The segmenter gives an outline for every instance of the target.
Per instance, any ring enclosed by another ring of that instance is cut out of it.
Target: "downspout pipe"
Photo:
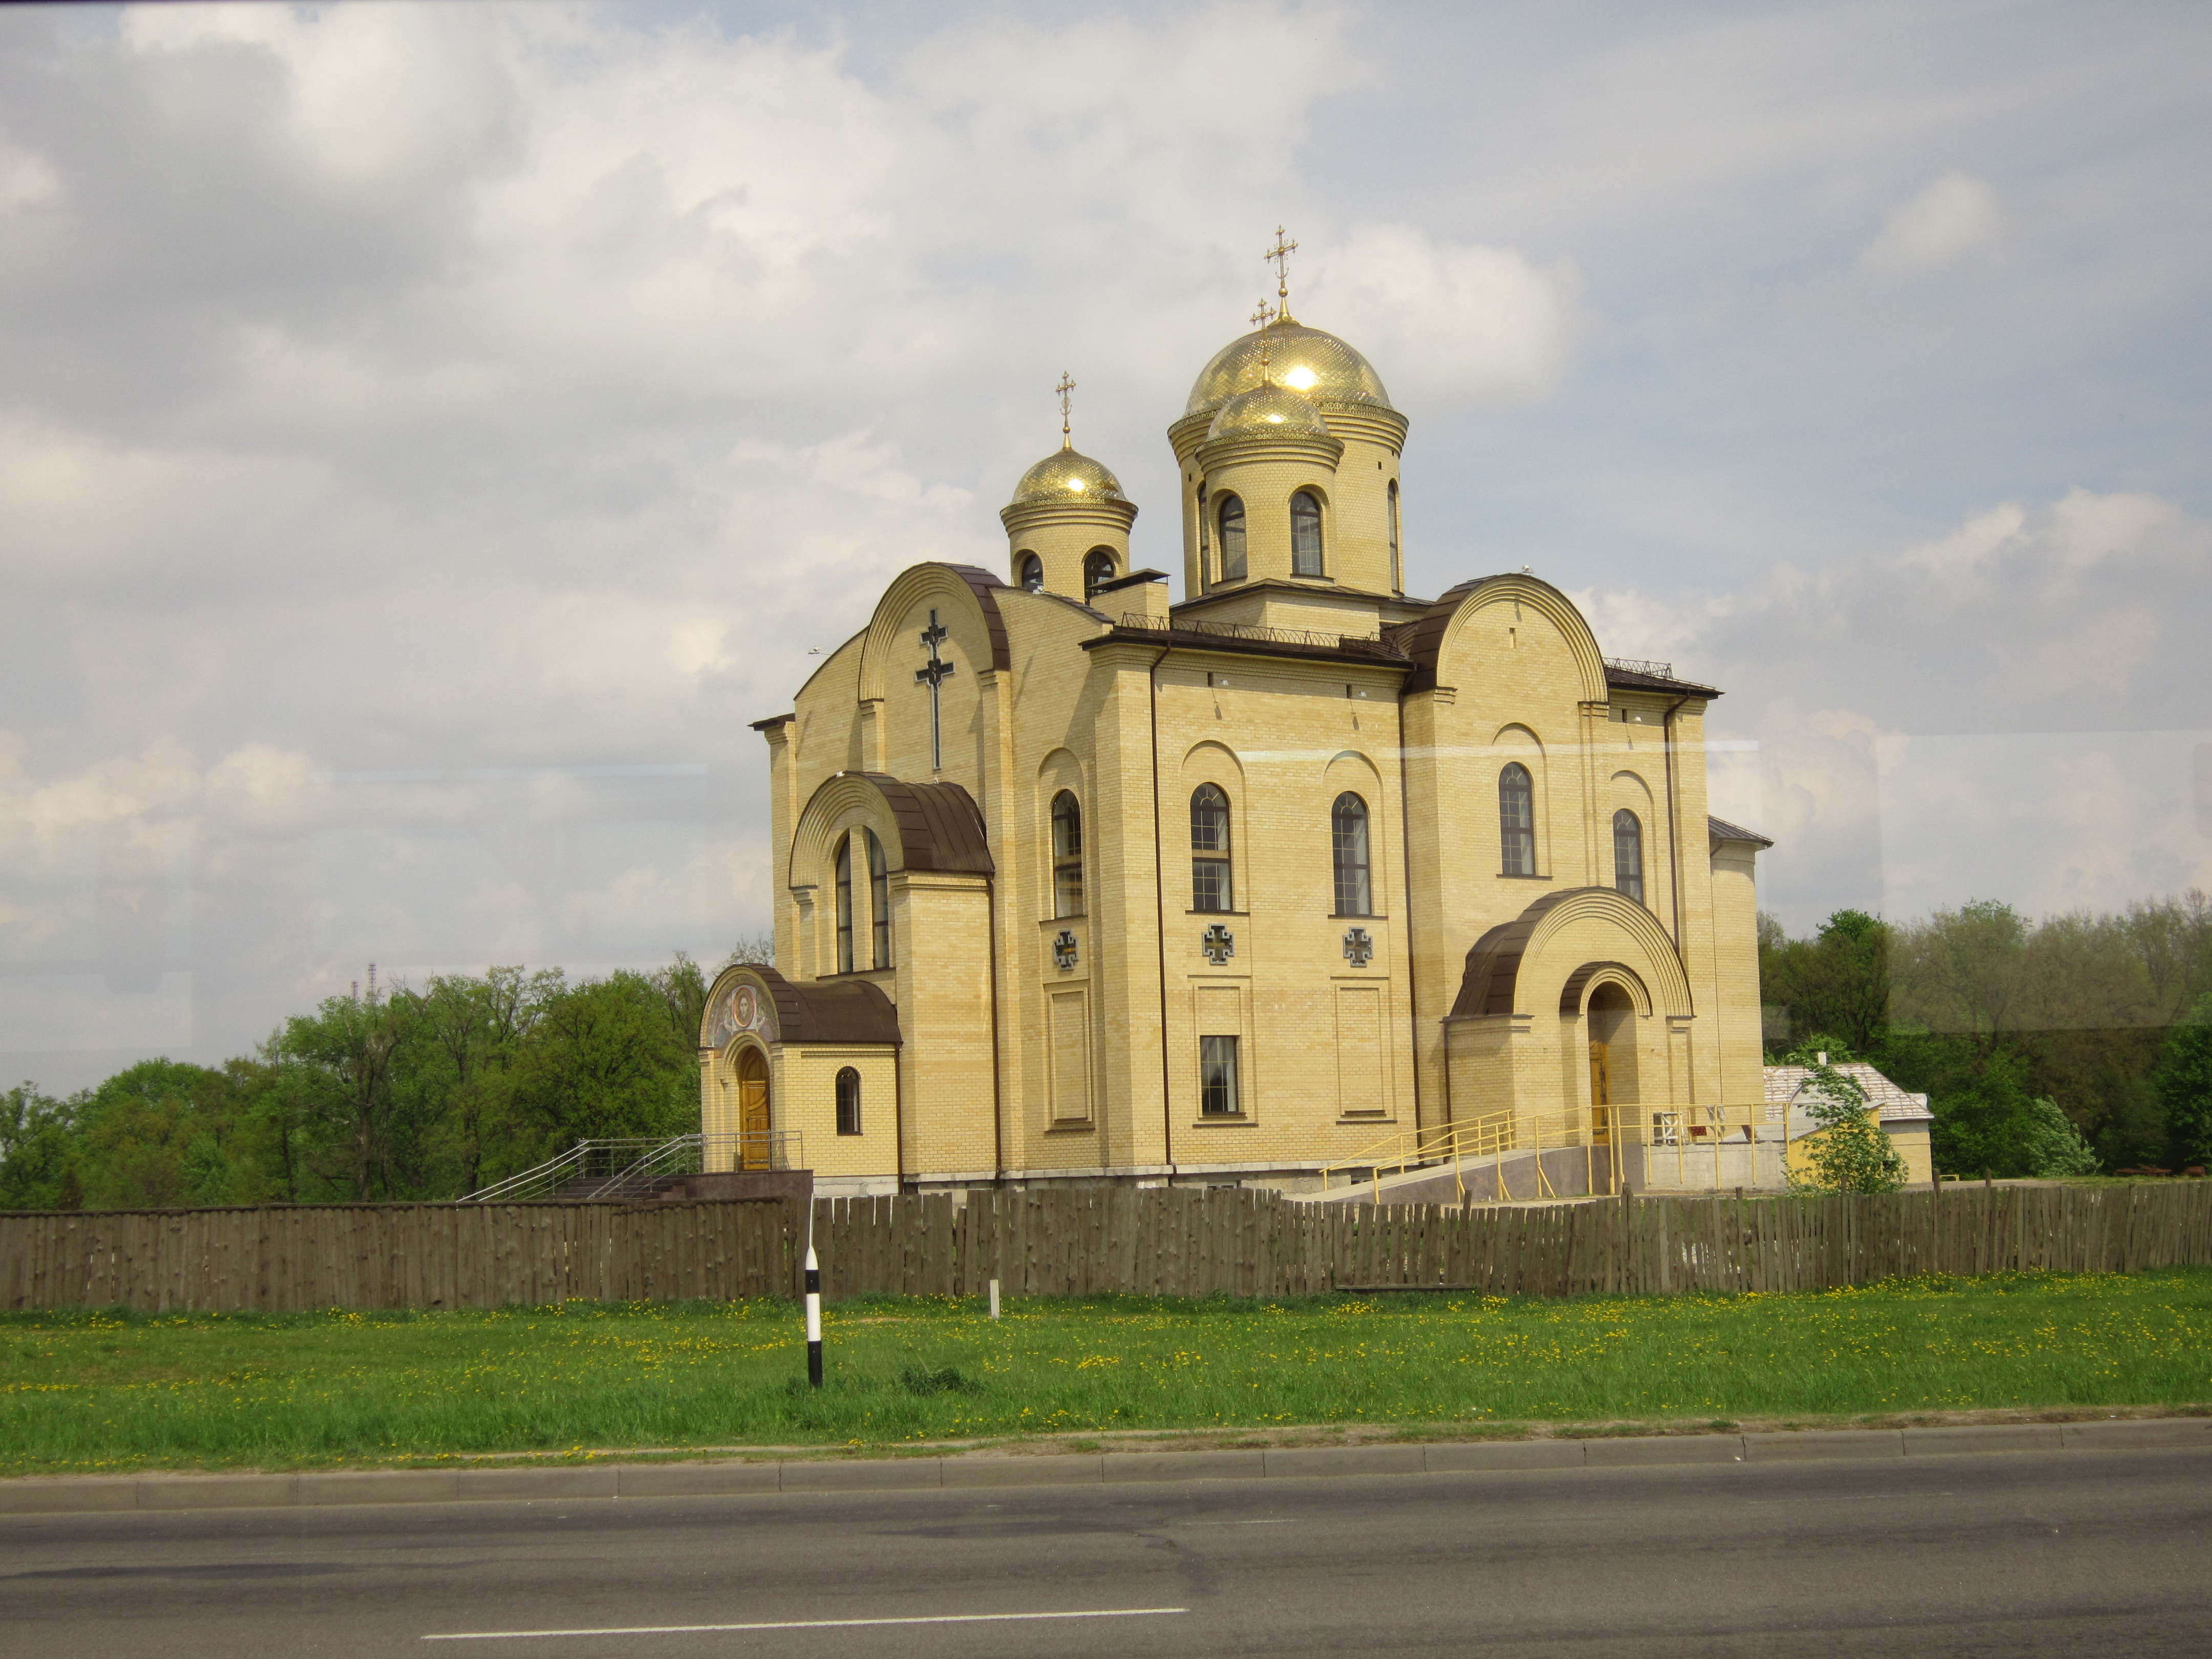
[[[1665,752],[1668,813],[1670,897],[1673,919],[1673,939],[1679,957],[1682,951],[1681,871],[1679,818],[1680,805],[1676,788],[1674,722],[1680,709],[1691,699],[1687,696],[1676,699],[1662,715],[1662,742]]]

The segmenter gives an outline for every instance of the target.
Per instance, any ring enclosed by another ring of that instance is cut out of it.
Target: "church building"
[[[1007,545],[998,568],[931,562],[905,570],[781,713],[758,721],[772,780],[775,967],[732,966],[710,988],[699,1054],[709,1167],[807,1167],[827,1194],[1092,1181],[1311,1188],[1323,1169],[1465,1124],[1551,1123],[1553,1136],[1597,1144],[1764,1102],[1753,865],[1765,839],[1707,816],[1704,717],[1717,690],[1675,678],[1669,665],[1610,659],[1568,597],[1525,570],[1473,577],[1431,600],[1404,591],[1401,465],[1408,428],[1374,367],[1346,341],[1292,319],[1285,301],[1205,364],[1167,435],[1180,468],[1181,595],[1128,554],[1136,506],[1098,460],[1063,445],[1023,475],[1001,514]]]

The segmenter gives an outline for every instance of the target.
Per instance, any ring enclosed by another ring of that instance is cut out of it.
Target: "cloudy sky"
[[[0,1074],[74,1087],[143,1052],[218,1058],[352,979],[513,961],[591,969],[720,952],[768,916],[763,750],[745,722],[786,708],[816,648],[852,633],[889,574],[924,557],[1002,562],[995,507],[1056,435],[1055,377],[1078,376],[1078,435],[1139,501],[1139,559],[1178,570],[1166,428],[1196,371],[1270,285],[1259,256],[1279,221],[1298,239],[1297,312],[1365,349],[1413,425],[1405,466],[1409,586],[1528,564],[1583,600],[1607,648],[1716,683],[1716,808],[1771,834],[1765,902],[1796,928],[1848,903],[1905,915],[1983,896],[2046,913],[2212,884],[2212,482],[2208,482],[2212,15],[2202,7],[1910,3],[867,7],[404,5],[0,9]]]

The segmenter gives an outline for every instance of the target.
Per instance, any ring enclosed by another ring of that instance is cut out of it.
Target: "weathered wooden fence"
[[[1973,1275],[2012,1269],[2112,1272],[2212,1262],[2212,1182],[2175,1182],[2107,1188],[1978,1188],[1875,1197],[1619,1199],[1543,1207],[1308,1206],[1258,1191],[1103,1188],[817,1201],[812,1224],[826,1294],[978,1295],[994,1277],[1006,1294],[1280,1295],[1333,1290],[1458,1288],[1497,1295],[1814,1290],[1916,1273]],[[123,1304],[147,1310],[479,1307],[580,1298],[618,1300],[790,1294],[805,1243],[802,1220],[782,1203],[700,1203],[289,1207],[145,1212],[0,1214],[0,1309]]]

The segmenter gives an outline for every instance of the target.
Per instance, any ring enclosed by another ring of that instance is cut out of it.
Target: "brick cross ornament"
[[[1343,940],[1343,955],[1354,968],[1364,967],[1372,959],[1373,944],[1370,935],[1364,927],[1353,927],[1346,930]]]
[[[1207,960],[1217,966],[1224,965],[1235,953],[1234,935],[1224,925],[1216,922],[1206,930],[1201,939],[1201,951]]]

